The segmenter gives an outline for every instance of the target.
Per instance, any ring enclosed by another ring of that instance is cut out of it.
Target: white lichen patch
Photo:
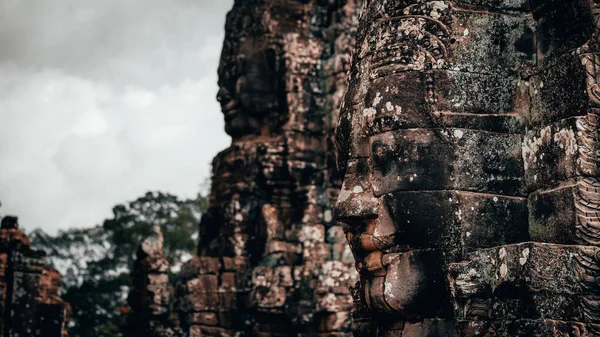
[[[372,105],[373,108],[377,107],[381,102],[383,98],[380,92],[377,92]]]
[[[530,252],[529,248],[525,248],[522,252],[522,256],[519,260],[520,265],[524,265],[528,260],[528,259]]]
[[[394,105],[389,101],[387,102],[386,103],[386,108],[388,112],[390,112],[394,110]]]
[[[561,150],[564,150],[567,155],[574,155],[577,151],[578,147],[574,131],[571,129],[561,129],[559,132],[555,133],[553,139],[558,145]]]
[[[337,296],[333,293],[327,293],[327,294],[319,298],[317,302],[317,307],[316,305],[315,311],[324,311],[337,312],[342,310],[339,301],[337,301]]]
[[[298,240],[301,242],[324,242],[324,234],[325,236],[324,226],[320,225],[304,225],[298,234]]]
[[[235,233],[232,239],[234,242],[234,251],[237,256],[242,256],[246,254],[245,247],[246,242],[245,237],[243,234]]]
[[[374,108],[368,107],[370,108],[367,108],[363,109],[363,116],[366,118],[372,118],[377,114],[377,110]]]
[[[507,263],[503,263],[500,267],[500,275],[503,279],[504,278],[507,276],[508,272],[508,268],[506,264]]]
[[[544,128],[539,131],[539,137],[525,137],[525,140],[523,142],[522,154],[524,163],[525,170],[528,170],[531,164],[536,163],[543,144],[547,144],[551,139],[551,127],[549,126]]]
[[[338,203],[344,202],[350,197],[352,193],[347,189],[344,182],[338,196]]]
[[[372,188],[374,192],[379,192],[380,190],[378,186],[379,185],[373,185]]]
[[[432,8],[430,14],[430,16],[434,18],[435,19],[439,19],[442,15],[443,12],[449,8],[448,4],[446,2],[442,1],[433,1],[431,4]]]
[[[501,249],[500,247],[499,253],[499,257],[500,259],[504,259],[506,257],[507,253],[506,249],[503,246]]]
[[[324,221],[327,222],[331,222],[333,220],[332,211],[330,210],[326,210],[324,213]]]

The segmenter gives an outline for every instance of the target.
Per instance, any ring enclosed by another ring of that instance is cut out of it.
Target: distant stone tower
[[[46,265],[44,252],[32,250],[28,237],[19,229],[17,217],[7,216],[2,219],[0,230],[0,325],[1,337],[67,337],[66,323],[70,320],[70,306],[59,297],[58,293],[61,286],[61,276],[56,270]]]
[[[126,337],[178,337],[183,335],[177,320],[173,315],[172,308],[173,288],[169,282],[169,263],[163,252],[163,235],[159,225],[155,225],[150,235],[141,242],[136,252],[136,259],[131,269],[132,283],[128,297],[128,303],[133,311],[129,314],[125,333]]]
[[[201,218],[198,256],[182,267],[181,281],[177,286],[177,305],[184,330],[192,336],[232,336],[237,334],[259,336],[288,336],[347,335],[350,330],[350,311],[353,303],[347,287],[355,282],[353,258],[344,240],[343,230],[333,219],[332,211],[341,183],[335,165],[332,136],[345,86],[360,1],[238,0],[228,15],[222,56],[219,68],[219,99],[224,114],[226,131],[232,138],[232,145],[214,159],[209,211]]]

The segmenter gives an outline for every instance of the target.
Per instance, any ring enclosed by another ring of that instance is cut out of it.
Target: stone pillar
[[[132,267],[132,284],[128,299],[128,303],[132,310],[128,317],[127,336],[170,337],[183,336],[177,321],[172,315],[171,300],[174,291],[169,283],[169,264],[163,253],[163,235],[159,225],[154,225],[151,234],[140,243],[136,252],[136,259]]]
[[[70,306],[59,298],[58,293],[61,283],[61,278],[56,270],[45,265],[45,252],[32,250],[28,237],[19,229],[17,218],[12,216],[7,216],[2,219],[0,230],[0,272],[1,310],[2,318],[0,323],[3,337],[25,337],[29,336],[60,337],[68,336],[66,326],[70,316]]]
[[[185,329],[193,335],[227,336],[239,333],[259,336],[318,335],[343,335],[349,333],[351,300],[347,287],[354,276],[352,255],[343,240],[343,229],[333,220],[332,211],[341,183],[335,167],[332,137],[348,69],[360,4],[355,1],[242,0],[236,2],[227,19],[226,32],[219,72],[220,90],[218,96],[225,118],[225,130],[232,138],[232,145],[214,158],[209,212],[201,220],[198,256],[182,268],[182,280],[177,288],[178,306]]]
[[[584,0],[554,1],[486,0],[422,1],[368,1],[361,16],[349,84],[337,130],[339,165],[346,175],[336,209],[357,262],[361,280],[355,288],[355,336],[598,336],[600,288],[596,282],[599,271],[598,181],[597,111],[598,15],[596,2]]]

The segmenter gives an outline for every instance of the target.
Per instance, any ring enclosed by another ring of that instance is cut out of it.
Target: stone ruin
[[[169,282],[169,263],[163,252],[163,235],[159,225],[154,225],[151,234],[140,243],[136,252],[136,258],[131,269],[132,283],[127,301],[132,311],[128,316],[124,335],[132,337],[136,336],[143,337],[173,337],[184,336],[178,321],[174,316],[172,308],[173,288]]]
[[[600,93],[597,78],[600,70],[600,4],[593,0],[458,0],[452,1],[384,0],[346,1],[238,0],[228,16],[225,41],[219,73],[219,96],[232,146],[215,157],[209,209],[201,221],[198,255],[183,267],[174,302],[184,334],[192,336],[286,336],[290,335],[387,336],[600,336],[600,183],[598,178]],[[147,303],[164,313],[167,285],[160,280]],[[338,167],[333,164],[332,133],[339,116],[335,137]],[[359,281],[347,290],[356,278],[351,267],[355,263]],[[162,279],[160,267],[147,270]],[[359,6],[363,9],[355,35]],[[337,221],[331,215],[334,202]],[[144,250],[143,259],[153,255]]]
[[[238,0],[227,17],[226,34],[219,70],[219,99],[224,114],[226,131],[232,138],[232,145],[214,158],[209,211],[201,218],[198,255],[182,267],[180,283],[176,287],[176,306],[184,331],[191,336],[231,336],[236,335],[271,336],[306,335],[349,336],[352,300],[347,287],[356,281],[352,255],[345,242],[342,228],[334,222],[332,211],[341,183],[335,164],[333,130],[339,115],[338,107],[343,95],[360,4],[356,1]]]
[[[44,252],[31,249],[30,241],[23,231],[19,229],[17,217],[7,216],[2,219],[0,229],[0,331],[1,337],[68,337],[66,326],[70,319],[70,306],[61,299],[58,294],[61,286],[61,276],[55,269],[47,266]]]
[[[356,305],[354,313],[354,336],[600,336],[600,183],[599,179],[600,51],[600,1],[594,0],[459,0],[451,1],[367,0],[359,23],[349,82],[336,135],[340,170],[346,175],[335,209],[357,262],[361,280],[353,290]]]

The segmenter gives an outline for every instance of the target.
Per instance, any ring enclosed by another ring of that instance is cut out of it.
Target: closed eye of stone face
[[[520,150],[521,144],[520,135],[511,135],[492,133],[484,131],[463,129],[433,129],[422,128],[395,130],[370,136],[371,148],[370,173],[374,192],[377,197],[394,191],[427,190],[445,190],[450,189],[515,196],[523,196],[522,170],[523,162]]]
[[[377,141],[372,144],[371,151],[371,157],[374,165],[380,169],[384,169],[391,163],[395,156],[395,153],[392,147],[388,144],[386,144],[381,141]]]

